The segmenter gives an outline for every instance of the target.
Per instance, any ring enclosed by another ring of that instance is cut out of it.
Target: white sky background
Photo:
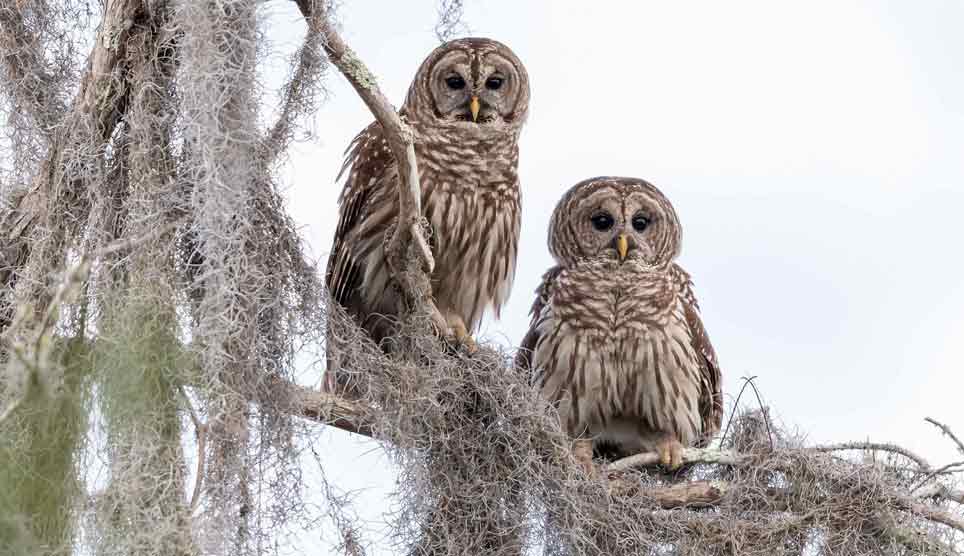
[[[523,226],[516,282],[502,321],[486,321],[482,337],[515,346],[526,330],[534,290],[551,261],[545,245],[547,220],[561,192],[584,178],[605,174],[641,177],[652,181],[673,200],[684,226],[683,266],[693,275],[705,323],[721,360],[726,395],[736,395],[743,376],[755,375],[765,399],[786,425],[806,431],[813,442],[872,439],[898,442],[940,463],[952,460],[955,451],[922,417],[933,416],[964,434],[964,255],[964,70],[964,5],[956,0],[921,2],[644,2],[468,0],[466,18],[473,35],[493,37],[509,45],[528,67],[532,91],[530,117],[521,139]],[[314,255],[325,261],[332,240],[341,185],[334,182],[346,145],[373,117],[334,69],[327,82],[331,95],[314,120],[317,140],[296,146],[284,175],[289,207]],[[353,0],[339,9],[345,38],[375,73],[388,97],[399,105],[420,62],[435,46],[436,1],[381,2]],[[358,490],[357,507],[378,532],[381,507],[394,484],[394,473],[376,445],[325,429],[319,442],[330,479],[346,490]],[[278,65],[303,34],[305,25],[292,2],[267,3],[265,34],[277,43]],[[330,541],[321,531],[303,537],[303,548],[313,554]],[[267,71],[269,86],[284,76]]]

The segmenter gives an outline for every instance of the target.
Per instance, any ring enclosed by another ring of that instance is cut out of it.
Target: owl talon
[[[657,451],[660,457],[660,464],[671,470],[677,470],[682,464],[682,459],[683,445],[677,440],[672,438],[666,437],[661,440],[657,446]]]
[[[589,478],[594,478],[596,470],[592,459],[593,451],[592,439],[581,438],[573,441],[572,452],[576,461]]]
[[[477,343],[468,331],[466,326],[461,318],[457,316],[449,316],[448,320],[452,335],[451,337],[455,345],[462,348],[469,355],[473,355],[480,350]]]

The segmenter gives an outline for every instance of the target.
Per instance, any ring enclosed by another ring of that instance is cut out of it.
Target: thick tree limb
[[[366,410],[355,403],[325,392],[307,388],[284,381],[276,380],[271,385],[271,389],[276,392],[270,396],[274,399],[287,399],[292,412],[306,418],[353,433],[371,437],[373,432],[365,417]]]
[[[66,117],[88,118],[101,141],[107,141],[124,114],[131,83],[127,80],[118,78],[119,65],[126,55],[126,46],[135,28],[135,22],[143,17],[145,8],[141,0],[113,0],[108,2],[79,90]],[[52,170],[58,163],[65,145],[69,143],[72,125],[67,130],[56,137],[46,163],[47,168],[38,175],[31,190],[20,200],[15,217],[3,223],[1,241],[13,242],[28,236],[44,206]]]
[[[719,503],[727,493],[729,484],[721,481],[695,481],[656,487],[641,487],[637,484],[630,481],[616,480],[611,482],[610,489],[610,494],[618,496],[628,496],[633,495],[652,500],[663,509],[688,508],[702,508],[711,507]]]
[[[279,381],[273,385],[291,404],[292,412],[309,419],[353,433],[372,436],[373,432],[365,418],[365,408],[337,396],[285,382]],[[720,481],[696,481],[661,487],[642,487],[628,480],[612,478],[611,494],[620,495],[635,494],[653,499],[662,507],[668,509],[684,507],[707,507],[719,503],[727,493],[728,484]],[[924,504],[921,500],[930,499],[946,500],[964,505],[964,492],[954,490],[941,483],[937,483],[900,502],[903,509],[933,521],[964,532],[964,522],[948,513]],[[750,456],[724,450],[689,448],[683,451],[683,462],[736,466],[747,465],[751,460]],[[658,467],[660,456],[654,452],[637,454],[615,461],[604,468],[606,474],[612,476],[637,467]],[[837,449],[866,449],[870,446],[884,447],[885,451],[893,451],[891,444],[854,443]],[[817,451],[830,451],[830,446],[812,448]],[[930,467],[925,460],[921,460],[920,464]]]
[[[59,108],[51,108],[52,112],[64,112],[48,136],[49,150],[30,188],[17,199],[15,207],[0,218],[0,325],[0,333],[9,326],[16,300],[13,292],[21,272],[35,247],[34,230],[38,227],[59,231],[60,225],[45,222],[51,204],[58,202],[60,183],[69,183],[69,191],[80,192],[86,187],[83,172],[63,173],[74,144],[83,144],[96,150],[97,145],[91,145],[91,139],[100,145],[106,142],[125,113],[132,81],[122,78],[127,49],[135,33],[152,33],[150,26],[137,25],[151,15],[142,0],[109,0],[106,4],[103,17],[77,94],[66,112]],[[29,58],[4,58],[8,72],[27,71],[17,65],[29,62]]]

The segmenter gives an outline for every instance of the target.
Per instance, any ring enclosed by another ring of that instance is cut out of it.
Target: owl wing
[[[536,290],[536,298],[530,311],[531,320],[529,330],[524,337],[516,355],[515,362],[516,367],[531,374],[534,369],[532,369],[532,356],[540,338],[539,326],[545,308],[551,295],[555,280],[563,269],[559,265],[549,269],[542,277],[542,281]]]
[[[340,214],[332,249],[329,256],[325,279],[327,288],[335,300],[351,312],[356,308],[355,298],[364,275],[361,257],[348,245],[353,232],[361,226],[369,210],[369,205],[385,186],[385,177],[394,160],[388,144],[382,132],[381,125],[375,121],[355,137],[346,150],[345,160],[336,180],[340,180],[345,171],[349,173],[339,200]]]
[[[693,285],[689,275],[680,267],[674,264],[672,270],[680,287],[679,293],[683,305],[685,318],[691,334],[693,349],[701,359],[700,366],[702,387],[700,392],[699,409],[703,425],[703,436],[698,443],[699,448],[706,446],[714,435],[720,430],[723,411],[723,402],[721,386],[721,372],[715,351],[700,318],[698,302],[693,291]]]

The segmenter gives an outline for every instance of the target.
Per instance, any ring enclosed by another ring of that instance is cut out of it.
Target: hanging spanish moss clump
[[[278,160],[292,140],[299,121],[314,110],[325,65],[317,32],[309,32],[292,61],[273,124],[264,127],[265,107],[257,70],[268,47],[261,29],[264,7],[250,2],[148,2],[117,0],[105,2],[27,0],[0,4],[0,42],[5,140],[0,143],[0,234],[0,328],[2,332],[0,410],[15,405],[0,424],[4,439],[0,477],[0,545],[32,554],[59,547],[67,552],[78,539],[97,554],[258,554],[301,518],[302,485],[296,446],[301,424],[290,415],[289,401],[272,387],[276,380],[291,381],[299,348],[323,336],[321,285],[275,187]],[[84,356],[47,349],[42,344],[72,337]],[[42,376],[18,361],[20,351],[38,362]],[[43,483],[49,496],[31,495]],[[81,469],[79,460],[101,462]]]
[[[676,476],[623,460],[588,476],[574,463],[566,434],[507,352],[487,347],[470,356],[439,341],[419,310],[401,325],[395,354],[384,354],[327,295],[279,194],[276,172],[298,126],[316,108],[327,63],[323,51],[332,16],[328,2],[295,0],[309,24],[272,111],[261,79],[270,44],[263,3],[246,0],[0,0],[0,107],[4,120],[0,142],[0,555],[169,556],[282,554],[293,530],[326,514],[306,503],[300,455],[318,429],[305,425],[304,416],[374,436],[399,469],[391,537],[397,552],[418,555],[753,555],[956,554],[964,534],[960,466],[937,469],[900,447],[865,443],[819,448],[780,430],[765,411],[737,413],[720,448],[688,453],[695,464]],[[359,399],[341,400],[295,385],[295,369],[329,331],[342,347],[340,363],[359,378]],[[334,484],[322,489],[347,554],[364,554],[369,541]],[[460,29],[462,1],[440,2],[439,37]],[[844,456],[856,447],[864,459]]]
[[[58,368],[53,373],[51,368],[31,368],[24,360],[21,368],[27,382],[19,386],[19,401],[0,416],[0,491],[0,553],[27,556],[36,554],[71,555],[76,515],[82,502],[83,486],[79,465],[85,443],[90,387],[90,359],[82,343],[69,341],[53,348],[48,364]],[[48,382],[55,376],[59,382]]]

